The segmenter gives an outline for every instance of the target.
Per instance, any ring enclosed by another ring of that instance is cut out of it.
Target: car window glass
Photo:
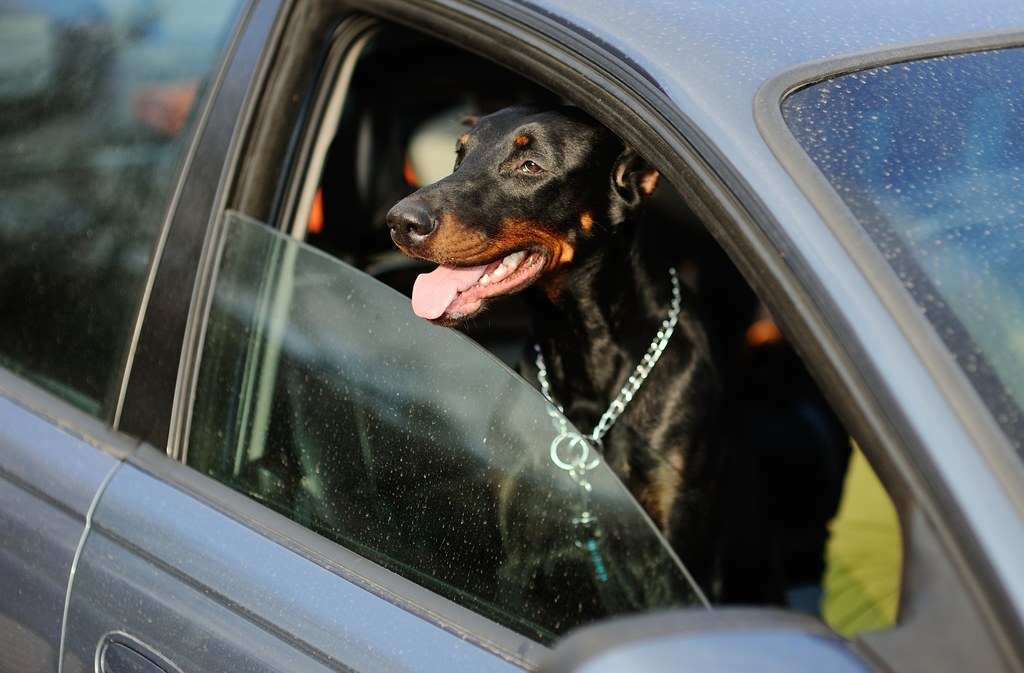
[[[798,91],[783,101],[783,114],[790,129],[865,228],[956,359],[1019,452],[1024,454],[1024,337],[1024,85],[1024,49],[1009,49],[943,57],[890,65],[838,77]]]
[[[137,310],[175,172],[184,149],[197,92],[211,72],[238,7],[237,0],[193,0],[159,3],[152,0],[18,0],[0,4],[0,311],[5,326],[0,332],[0,362],[93,414],[110,418],[120,382],[122,363],[135,326]]]
[[[185,462],[387,568],[528,636],[546,642],[573,626],[607,615],[695,602],[685,571],[625,488],[553,407],[516,374],[462,335],[414,317],[408,299],[354,268],[254,221],[231,215],[207,325]]]

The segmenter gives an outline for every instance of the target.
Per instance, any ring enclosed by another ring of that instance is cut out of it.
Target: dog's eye
[[[532,161],[527,160],[519,168],[520,172],[534,174],[544,171],[539,165]]]

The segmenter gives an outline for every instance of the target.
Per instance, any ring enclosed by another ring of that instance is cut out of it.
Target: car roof
[[[595,3],[588,0],[540,0],[531,3],[601,42],[612,45],[643,70],[685,108],[691,111],[712,107],[716,113],[738,105],[749,110],[749,101],[764,81],[786,69],[824,59],[907,44],[1024,27],[1024,5],[1014,0],[948,0],[924,5],[886,0],[868,0],[854,5],[830,0],[731,2],[727,3],[667,0],[633,0],[627,3]],[[685,94],[687,101],[679,100],[676,94]]]
[[[582,0],[536,0],[530,4],[594,42],[610,46],[661,89],[686,116],[721,143],[732,137],[737,148],[722,147],[728,156],[742,156],[744,144],[757,134],[751,114],[752,101],[766,81],[792,68],[861,52],[885,50],[923,42],[939,42],[964,36],[1024,28],[1024,4],[1016,0],[946,0],[922,4],[884,0],[867,0],[853,5],[832,0],[766,0],[727,2],[660,0],[633,0],[623,3]]]

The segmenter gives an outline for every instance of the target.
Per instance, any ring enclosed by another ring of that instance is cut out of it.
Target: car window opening
[[[729,512],[731,573],[749,579],[749,585],[737,584],[731,597],[738,602],[779,603],[821,616],[845,633],[891,625],[898,587],[899,535],[886,526],[888,560],[895,558],[896,587],[865,587],[848,562],[877,538],[851,535],[849,495],[844,494],[844,480],[859,484],[857,491],[872,491],[871,470],[856,457],[850,472],[851,441],[778,326],[678,194],[663,180],[645,211],[648,223],[676,222],[676,227],[656,229],[666,244],[688,252],[677,270],[682,281],[701,297],[729,393],[726,408],[733,443],[744,448],[739,477],[728,493],[742,503]],[[337,126],[324,157],[319,180],[292,228],[304,241],[409,296],[416,277],[434,267],[403,255],[394,245],[384,219],[389,209],[406,195],[449,174],[454,166],[456,142],[467,129],[465,119],[518,103],[550,105],[562,102],[552,93],[489,62],[428,38],[386,27],[361,44],[345,89]],[[534,595],[525,614],[504,596],[517,583],[503,575],[504,589],[492,588],[487,559],[504,543],[497,538],[478,537],[472,560],[444,566],[417,561],[387,539],[404,535],[372,521],[395,516],[398,498],[373,499],[397,482],[369,457],[380,452],[365,439],[381,429],[372,412],[355,411],[352,426],[334,440],[364,445],[360,482],[323,472],[343,468],[324,463],[303,477],[308,454],[274,455],[274,442],[291,443],[313,431],[297,402],[268,399],[262,413],[267,420],[283,414],[291,420],[245,430],[252,436],[265,435],[268,450],[249,445],[225,463],[196,455],[189,461],[210,473],[234,461],[225,478],[234,485],[334,539],[533,638],[546,642],[580,620],[603,612],[622,600],[601,589],[620,568],[614,557],[596,552],[592,539],[575,539],[576,548],[590,550],[586,567],[597,587],[593,605],[576,614],[547,613]],[[528,350],[529,319],[520,296],[497,299],[485,313],[459,329],[513,368]],[[362,498],[354,513],[317,512],[317,502],[339,487]],[[286,494],[297,489],[304,494],[304,515]],[[366,539],[346,532],[367,526],[376,532]],[[410,442],[408,428],[391,437],[391,441]],[[260,464],[258,473],[244,478],[247,463]],[[829,527],[839,512],[834,537],[829,543]],[[409,59],[409,48],[432,57]],[[569,572],[554,566],[534,573]],[[416,533],[420,545],[433,545],[423,534]],[[464,463],[455,472],[470,480]],[[454,579],[471,567],[472,578]],[[298,391],[304,385],[293,377],[291,385]]]

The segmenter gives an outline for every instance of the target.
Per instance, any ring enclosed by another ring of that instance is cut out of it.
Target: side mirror
[[[779,609],[743,609],[725,608],[707,612],[691,610],[623,618],[580,629],[561,641],[541,664],[539,673],[610,673],[614,672],[649,673],[696,671],[703,673],[821,673],[870,673],[874,671],[847,642],[813,617]]]

